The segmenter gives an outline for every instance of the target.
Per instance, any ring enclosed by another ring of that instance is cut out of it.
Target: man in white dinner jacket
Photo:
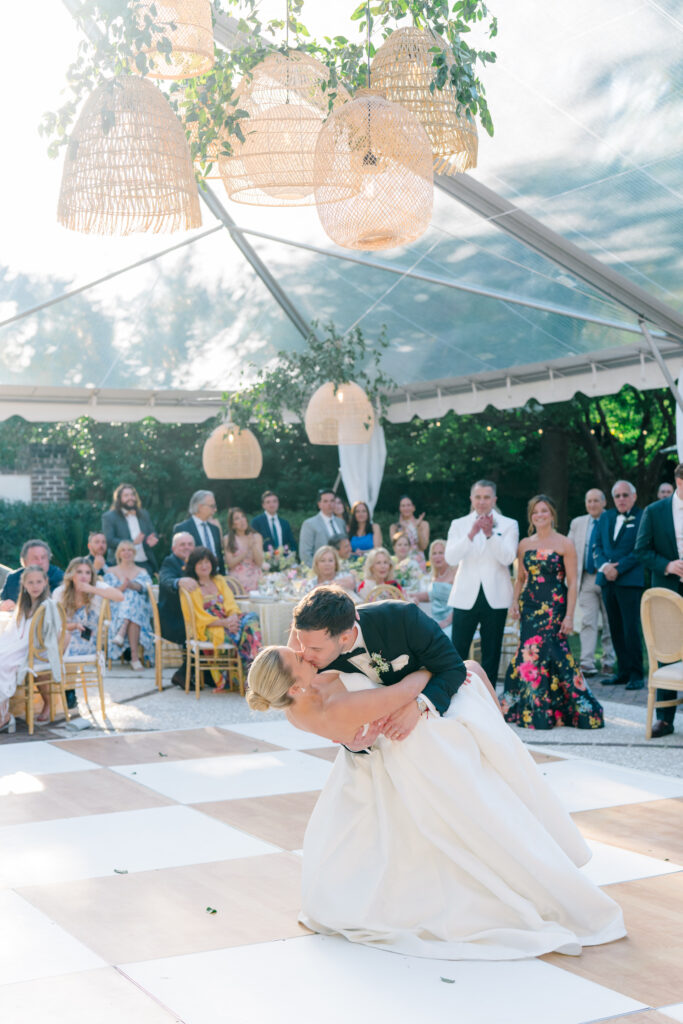
[[[519,539],[518,522],[502,515],[496,507],[496,485],[489,480],[479,480],[472,486],[470,495],[472,512],[452,522],[448,534],[445,559],[458,569],[448,602],[453,609],[452,642],[462,657],[466,658],[477,626],[481,637],[481,664],[494,686],[497,679],[505,622],[513,596],[510,566],[516,555]]]
[[[602,645],[603,649],[602,672],[607,675],[611,672],[615,660],[602,588],[596,583],[597,567],[594,556],[597,524],[606,506],[606,496],[600,489],[592,488],[587,491],[585,497],[586,515],[578,516],[571,521],[568,536],[575,546],[577,553],[577,573],[578,607],[582,616],[579,630],[581,650],[580,668],[586,677],[598,674],[595,659],[599,620],[602,615]]]

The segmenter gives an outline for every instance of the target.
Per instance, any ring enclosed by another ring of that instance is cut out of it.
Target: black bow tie
[[[347,652],[342,653],[339,657],[342,659],[347,660],[357,655],[361,654],[365,654],[368,652],[364,646],[359,646]]]

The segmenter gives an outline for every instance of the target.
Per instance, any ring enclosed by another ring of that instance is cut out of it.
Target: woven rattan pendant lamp
[[[406,27],[393,31],[378,50],[371,64],[373,86],[379,90],[390,100],[399,104],[416,116],[427,132],[433,152],[435,172],[451,175],[477,166],[478,138],[475,124],[465,113],[458,117],[456,92],[450,84],[430,92],[434,74],[432,47],[437,46],[444,50],[449,67],[454,63],[453,51],[439,35],[414,27]]]
[[[328,113],[329,70],[321,63],[304,52],[289,51],[285,54],[273,53],[253,69],[252,78],[241,83],[236,93],[237,105],[250,115],[241,122],[245,142],[231,137],[233,154],[219,159],[220,172],[228,195],[236,202],[262,206],[301,206],[314,204],[314,156],[316,143],[322,124]],[[334,103],[335,109],[349,99],[348,92],[340,83]]]
[[[214,67],[214,45],[211,0],[138,0],[138,23],[143,26],[148,16],[154,24],[164,27],[163,39],[170,41],[172,49],[168,56],[157,49],[158,35],[149,47],[143,47],[140,52],[146,54],[148,66],[146,74],[150,78],[178,80],[205,74]]]
[[[365,250],[386,249],[404,245],[420,237],[430,223],[433,200],[433,178],[431,146],[425,130],[413,114],[371,90],[359,90],[354,99],[334,112],[320,131],[315,153],[315,197],[322,226],[332,241],[346,248]]]
[[[74,127],[65,158],[58,208],[58,220],[67,228],[85,233],[125,235],[134,232],[187,230],[201,225],[198,193],[188,146],[183,128],[164,96],[150,81],[133,76],[121,76],[98,86],[88,99]]]
[[[263,460],[260,446],[254,434],[248,429],[241,429],[229,421],[214,430],[204,444],[202,458],[205,475],[210,479],[246,479],[255,478],[260,475]]]
[[[364,444],[369,442],[374,429],[375,419],[371,404],[363,389],[357,384],[349,382],[336,386],[331,382],[327,382],[317,389],[310,400],[305,415],[305,428],[310,443],[319,445]]]

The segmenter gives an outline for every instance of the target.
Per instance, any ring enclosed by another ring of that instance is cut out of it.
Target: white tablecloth
[[[256,599],[238,601],[241,610],[256,612],[259,616],[263,641],[264,645],[286,645],[291,626],[293,612],[296,602],[287,600],[269,601],[261,601]]]

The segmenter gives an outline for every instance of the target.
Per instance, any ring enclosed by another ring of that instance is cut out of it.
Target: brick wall
[[[65,502],[69,500],[69,470],[66,446],[54,445],[33,444],[28,446],[24,458],[24,464],[31,477],[32,502]]]

